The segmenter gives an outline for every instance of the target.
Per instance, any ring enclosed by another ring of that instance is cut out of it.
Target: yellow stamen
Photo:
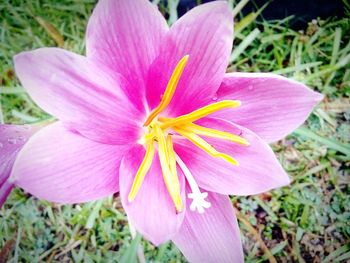
[[[165,109],[170,102],[173,96],[180,78],[189,57],[189,55],[186,55],[179,61],[174,70],[168,83],[164,94],[158,107],[153,110],[145,122],[144,125],[145,126],[149,125],[156,116]]]
[[[176,160],[175,153],[173,147],[172,136],[170,135],[168,135],[166,141],[168,153],[169,165],[170,169],[173,174],[177,176],[176,164]]]
[[[154,143],[155,142],[151,141],[147,143],[147,149],[145,155],[145,156],[136,174],[131,190],[128,196],[129,203],[130,202],[134,200],[147,173],[152,163],[154,155]]]
[[[155,129],[156,136],[158,141],[158,150],[160,162],[162,170],[163,177],[167,188],[173,202],[177,211],[177,212],[181,212],[183,208],[180,192],[180,186],[179,181],[177,175],[172,173],[170,166],[170,162],[167,145],[165,137],[163,133],[163,132],[158,125],[155,125],[154,129]]]
[[[168,192],[177,212],[183,211],[183,206],[181,198],[180,185],[179,179],[177,175],[177,168],[181,169],[185,175],[187,182],[190,186],[192,192],[189,196],[193,201],[190,207],[191,210],[196,209],[201,213],[204,209],[210,207],[210,203],[205,200],[208,194],[204,192],[202,193],[199,188],[190,172],[180,158],[175,152],[173,147],[172,135],[169,135],[167,129],[171,128],[176,132],[186,138],[211,156],[217,158],[221,158],[233,165],[238,165],[238,161],[229,155],[219,152],[198,135],[226,140],[246,146],[250,144],[247,140],[239,136],[230,133],[208,128],[193,123],[193,122],[222,109],[239,107],[241,102],[237,100],[226,100],[217,102],[206,106],[184,115],[173,118],[162,118],[158,115],[164,111],[171,102],[180,79],[188,60],[189,56],[185,55],[177,64],[172,74],[159,104],[149,115],[143,125],[148,129],[138,142],[143,145],[147,145],[145,156],[137,172],[128,197],[129,202],[133,201],[138,193],[146,175],[150,168],[155,154],[154,143],[158,142],[158,153],[164,182],[167,188]]]
[[[217,138],[226,140],[246,146],[250,145],[248,141],[245,139],[239,136],[230,133],[217,130],[208,128],[198,125],[191,123],[184,125],[179,127],[179,128],[188,132],[190,132],[208,137]]]
[[[240,106],[242,102],[235,100],[224,100],[219,102],[208,105],[192,112],[175,118],[158,118],[158,120],[164,122],[159,126],[163,129],[170,127],[172,127],[190,123],[222,109],[229,108],[235,108]]]
[[[178,133],[185,137],[198,147],[200,148],[206,152],[210,155],[216,158],[221,158],[230,163],[236,166],[239,165],[237,160],[236,160],[232,157],[226,154],[218,152],[217,150],[199,136],[193,133],[174,127],[173,129]]]
[[[142,138],[143,141],[146,142],[150,140],[154,139],[155,135],[154,132],[150,132],[152,133],[145,134]]]

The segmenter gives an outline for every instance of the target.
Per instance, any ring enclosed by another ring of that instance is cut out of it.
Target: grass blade
[[[229,60],[230,62],[231,63],[235,61],[244,51],[257,37],[260,33],[260,30],[257,28],[255,28],[248,36],[244,38],[244,39],[234,50],[231,55]]]
[[[335,150],[344,154],[349,157],[350,157],[350,146],[348,145],[344,145],[339,142],[329,139],[322,137],[318,135],[312,131],[304,127],[302,127],[293,132],[298,135],[303,136],[321,143],[325,145],[329,148]]]
[[[141,241],[141,235],[139,234],[137,234],[135,238],[132,241],[130,245],[127,249],[125,253],[123,255],[120,261],[122,263],[137,263],[137,252],[139,245]]]

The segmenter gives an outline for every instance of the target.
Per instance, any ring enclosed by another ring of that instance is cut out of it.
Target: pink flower
[[[14,162],[18,153],[30,136],[36,132],[40,127],[39,125],[31,125],[33,126],[25,125],[10,125],[0,124],[0,187],[0,209],[2,205],[3,205],[12,189],[14,187],[13,183],[9,181],[9,178],[12,168]]]
[[[43,129],[33,136],[21,151],[14,165],[11,177],[14,183],[37,197],[60,203],[79,203],[102,198],[119,191],[123,205],[130,221],[142,235],[156,245],[171,239],[191,262],[242,262],[243,256],[238,226],[228,195],[248,195],[260,193],[289,183],[289,179],[267,143],[279,140],[303,123],[315,105],[322,99],[321,95],[310,90],[302,84],[273,74],[225,73],[233,41],[233,19],[226,3],[218,1],[196,7],[181,18],[169,29],[165,20],[155,7],[146,0],[103,0],[98,3],[88,24],[86,41],[87,57],[56,48],[45,48],[19,54],[15,58],[15,70],[22,83],[34,101],[43,109],[57,118],[57,122]]]

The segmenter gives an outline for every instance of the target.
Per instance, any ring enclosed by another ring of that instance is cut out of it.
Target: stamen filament
[[[230,133],[217,130],[208,128],[198,125],[191,123],[190,123],[179,127],[179,128],[188,132],[190,132],[208,137],[217,138],[226,140],[246,146],[250,145],[248,141],[240,136],[236,135]]]
[[[237,100],[222,100],[224,101],[217,102],[203,107],[190,113],[174,118],[158,118],[158,120],[164,122],[159,126],[163,129],[170,127],[179,126],[181,125],[190,123],[195,121],[219,110],[227,108],[235,108],[240,106],[241,102]]]
[[[143,145],[152,140],[155,138],[155,134],[152,130],[152,132],[146,134],[142,136],[138,142],[139,143]]]
[[[159,158],[162,170],[163,178],[169,193],[177,211],[177,212],[181,212],[183,208],[180,192],[180,186],[178,178],[176,174],[173,174],[170,168],[170,163],[167,145],[166,144],[166,140],[164,135],[163,132],[157,124],[155,127],[154,127],[158,142],[158,148]]]
[[[144,126],[146,126],[150,124],[155,117],[167,107],[169,103],[170,103],[175,91],[185,66],[187,63],[189,56],[190,55],[186,55],[179,61],[175,68],[168,83],[164,94],[159,105],[152,111],[147,119],[144,124]]]
[[[185,137],[198,147],[205,151],[206,152],[210,155],[216,158],[221,158],[235,166],[239,165],[237,160],[236,160],[232,157],[226,154],[219,152],[213,147],[203,139],[197,135],[193,133],[174,127],[173,129],[178,133]]]
[[[131,190],[128,196],[129,203],[130,202],[132,202],[135,198],[137,194],[148,171],[149,170],[153,160],[155,150],[154,149],[154,143],[155,142],[151,141],[147,143],[147,149],[143,160],[135,176]]]

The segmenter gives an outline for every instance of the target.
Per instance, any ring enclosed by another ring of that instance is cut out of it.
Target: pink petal
[[[190,211],[189,207],[188,207],[185,218],[178,234],[172,239],[175,244],[189,261],[194,263],[198,262],[215,263],[219,262],[222,263],[235,263],[244,262],[243,251],[240,237],[240,233],[235,214],[233,210],[231,202],[228,196],[213,193],[209,193],[207,200],[211,203],[211,207],[205,210],[206,211],[202,214]],[[190,205],[190,199],[186,204]]]
[[[241,136],[249,141],[250,146],[243,146],[219,139],[211,139],[202,137],[219,151],[228,154],[233,157],[239,162],[239,166],[235,166],[219,158],[214,158],[210,156],[205,152],[186,140],[181,139],[176,141],[175,150],[188,167],[197,182],[201,187],[210,191],[223,194],[242,195],[251,195],[256,194],[289,184],[290,180],[276,158],[273,152],[266,142],[265,142],[254,133],[245,128],[227,121],[211,118],[201,120],[200,125],[211,128],[232,133]]]
[[[5,180],[0,186],[0,209],[6,201],[8,196],[11,192],[14,186],[14,185],[7,180]]]
[[[19,151],[32,134],[33,134],[41,127],[37,125],[28,126],[30,125],[6,125],[0,124],[0,207],[2,206],[14,186],[8,180],[16,157]]]
[[[274,142],[284,137],[300,126],[307,118],[313,109],[322,99],[323,95],[313,91],[301,83],[276,75],[265,73],[228,73],[225,77],[217,93],[218,100],[234,99],[242,101],[242,105],[238,109],[221,111],[216,115],[222,118],[232,121],[247,128],[256,133],[263,139],[268,142]]]
[[[123,144],[138,140],[138,125],[137,120],[140,120],[140,115],[123,93],[122,86],[127,84],[118,74],[110,71],[100,65],[96,65],[84,57],[61,49],[53,48],[44,48],[28,52],[21,53],[15,57],[15,70],[21,82],[32,98],[41,108],[64,122],[72,128],[87,137],[98,142],[113,144]]]
[[[117,1],[113,0],[100,0],[96,6],[88,24],[86,40],[87,52],[87,57],[100,61],[115,71],[120,73],[132,83],[129,91],[129,95],[140,109],[144,109],[143,102],[146,86],[145,80],[149,67],[158,54],[160,49],[162,40],[168,30],[166,21],[158,10],[156,6],[145,0],[121,0]]]
[[[233,38],[233,19],[227,3],[223,1],[215,2],[204,4],[194,8],[178,20],[171,28],[164,43],[159,57],[153,64],[149,75],[148,94],[148,101],[151,108],[156,107],[159,103],[161,95],[164,91],[176,64],[179,62],[182,57],[188,54],[189,59],[182,75],[171,103],[168,109],[168,115],[174,116],[187,113],[197,108],[212,95],[213,95],[218,88],[224,76],[232,46]]]
[[[150,240],[153,244],[158,245],[168,240],[176,234],[183,220],[185,212],[177,213],[164,182],[157,152],[155,155],[152,166],[147,174],[135,199],[131,202],[128,201],[128,196],[137,171],[141,163],[145,153],[144,149],[141,145],[137,145],[123,158],[120,170],[120,189],[121,201],[130,221],[135,227],[146,239]],[[184,178],[182,174],[178,171],[179,180],[182,187],[183,200],[183,204],[185,208]]]
[[[96,143],[68,130],[59,121],[44,128],[34,135],[26,144],[17,156],[10,179],[18,186],[22,188],[26,191],[39,198],[61,203],[79,203],[99,199],[119,191],[118,173],[121,159],[125,149],[119,146]]]

